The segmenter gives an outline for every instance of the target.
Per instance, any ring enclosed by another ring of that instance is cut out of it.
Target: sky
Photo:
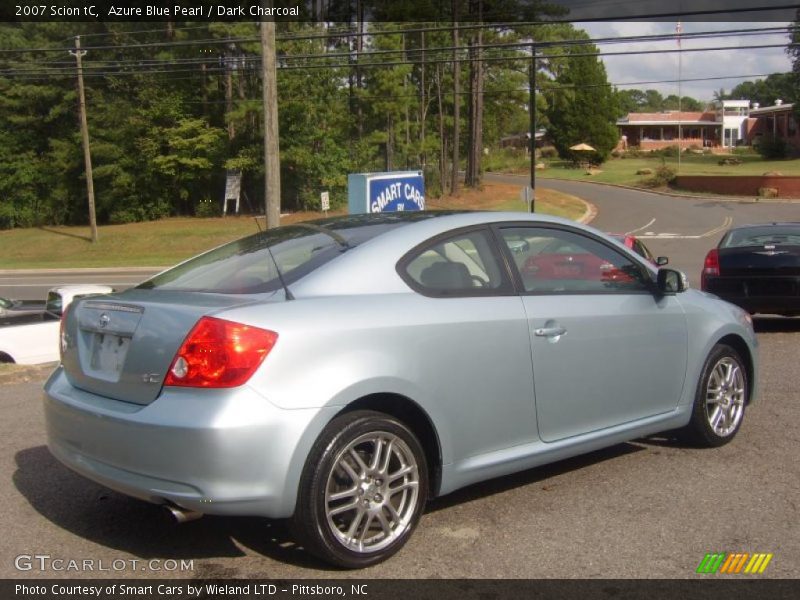
[[[720,46],[737,47],[733,50],[696,52],[684,52],[680,61],[681,95],[704,101],[711,101],[715,91],[723,87],[727,93],[739,83],[746,80],[763,79],[767,74],[791,71],[791,61],[785,50],[789,35],[784,32],[779,34],[736,35],[729,37],[692,40],[684,38],[681,43],[681,49],[706,48]],[[603,57],[609,81],[623,89],[656,89],[665,96],[678,93],[678,83],[644,83],[627,86],[621,84],[648,81],[677,80],[679,76],[678,53]],[[674,33],[677,22],[588,22],[573,24],[584,30],[593,38],[597,38]],[[684,35],[694,32],[736,30],[789,25],[787,23],[740,22],[734,23],[712,22],[684,22],[682,26]],[[675,40],[653,42],[640,42],[636,44],[605,44],[599,47],[601,51],[677,49]],[[779,48],[749,49],[748,45],[780,44]]]

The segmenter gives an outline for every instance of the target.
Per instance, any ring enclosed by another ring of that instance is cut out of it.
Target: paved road
[[[698,287],[703,261],[708,250],[716,245],[724,232],[732,225],[776,221],[800,221],[800,202],[768,202],[751,199],[735,200],[722,200],[711,198],[675,197],[641,191],[589,183],[548,179],[539,179],[536,187],[553,189],[580,197],[594,204],[598,209],[598,215],[590,225],[607,232],[626,233],[630,232],[642,238],[654,254],[669,256],[673,266],[686,272],[693,286]],[[487,180],[523,185],[528,183],[528,176],[500,175],[487,175]]]
[[[118,290],[124,289],[135,285],[163,269],[151,267],[137,267],[133,268],[45,270],[14,271],[6,271],[0,270],[0,297],[30,300],[44,300],[48,290],[56,286],[70,284],[100,284],[109,285]]]

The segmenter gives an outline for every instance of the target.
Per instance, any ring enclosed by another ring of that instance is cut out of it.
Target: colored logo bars
[[[760,574],[764,572],[774,555],[771,553],[707,553],[697,568],[696,572],[702,574]]]

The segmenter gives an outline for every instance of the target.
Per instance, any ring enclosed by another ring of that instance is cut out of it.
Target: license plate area
[[[112,381],[118,381],[121,375],[131,340],[130,337],[104,332],[92,332],[90,340],[90,357],[87,374],[97,378]]]

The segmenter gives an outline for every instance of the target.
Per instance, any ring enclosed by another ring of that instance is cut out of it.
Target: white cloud
[[[689,22],[683,24],[682,52],[679,65],[678,53],[645,54],[603,57],[609,80],[623,88],[656,89],[664,95],[678,94],[678,81],[661,83],[636,83],[675,80],[681,79],[681,94],[703,101],[711,100],[715,91],[723,87],[727,92],[743,80],[762,78],[771,73],[791,71],[791,62],[785,51],[789,39],[786,32],[749,35],[742,33],[727,37],[685,38],[686,34],[713,31],[726,31],[752,29],[766,27],[787,27],[787,23],[711,23]],[[588,32],[593,39],[646,35],[673,34],[677,23],[651,22],[595,22],[574,24]],[[675,40],[645,42],[601,44],[601,52],[677,49]],[[734,50],[691,52],[687,50],[717,47],[738,47]],[[777,44],[776,48],[754,49],[749,46]],[[636,85],[622,86],[627,83]]]

